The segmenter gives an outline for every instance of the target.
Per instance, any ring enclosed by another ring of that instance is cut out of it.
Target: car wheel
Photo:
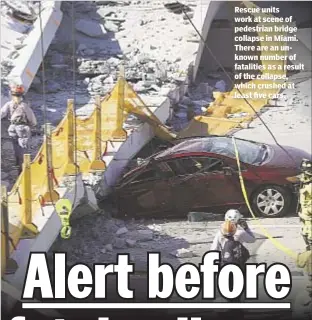
[[[292,202],[291,199],[291,195],[289,191],[283,187],[271,185],[267,185],[259,188],[253,195],[252,200],[252,205],[253,209],[257,215],[264,217],[270,218],[277,217],[281,217],[288,213]]]

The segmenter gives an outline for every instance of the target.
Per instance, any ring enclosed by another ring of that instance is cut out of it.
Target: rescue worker
[[[301,185],[300,191],[299,198],[300,205],[298,214],[300,219],[303,224],[301,231],[304,240],[306,245],[306,250],[308,251],[312,250],[312,161],[306,160],[308,159],[303,159],[301,166],[302,173],[300,177]]]
[[[250,256],[249,250],[239,241],[237,240],[238,224],[240,215],[237,210],[232,210],[226,215],[226,219],[222,224],[220,229],[216,236],[213,244],[210,250],[216,250],[220,251],[220,266],[222,267],[228,264],[235,264],[239,266],[243,270],[245,270],[245,265],[248,260]],[[226,309],[220,312],[225,312],[231,318],[243,318],[244,314],[243,310],[238,309],[236,310],[230,310]],[[241,294],[239,297],[232,299],[225,298],[226,302],[231,303],[240,303],[242,298]],[[233,288],[233,277],[230,277],[229,282],[229,286]],[[252,237],[246,239],[251,242]],[[221,318],[225,319],[224,313]],[[223,296],[220,301],[224,300]],[[243,233],[239,233],[242,235]]]
[[[12,85],[10,88],[12,100],[6,103],[1,109],[1,119],[8,118],[10,121],[10,125],[8,129],[8,133],[12,141],[14,151],[15,155],[16,165],[21,173],[22,167],[24,154],[28,152],[29,141],[31,137],[31,131],[30,127],[34,127],[38,124],[35,116],[32,110],[28,104],[24,100],[24,95],[25,91],[23,85]]]
[[[234,239],[242,243],[253,243],[257,240],[256,239],[253,233],[250,229],[246,221],[242,219],[242,215],[241,214],[238,210],[234,209],[231,209],[226,212],[225,217],[225,221],[229,221],[233,222],[236,227],[237,230],[235,230]],[[216,234],[210,249],[212,251],[221,251],[223,245],[226,240],[226,238],[222,235],[222,231],[220,229]]]
[[[298,254],[296,263],[298,268],[302,268],[304,272],[304,277],[307,279],[304,279],[304,283],[307,283],[306,290],[300,290],[297,295],[293,306],[292,315],[294,320],[299,319],[307,319],[311,320],[312,316],[312,258],[312,251],[310,250]]]
[[[306,279],[305,283],[307,283],[306,290],[301,290],[296,299],[293,310],[293,319],[311,319],[312,309],[312,161],[303,158],[301,165],[301,170],[302,172],[299,178],[301,183],[299,194],[299,208],[298,215],[302,223],[301,234],[305,242],[306,247],[306,251],[298,254],[296,263],[298,267],[303,269]]]

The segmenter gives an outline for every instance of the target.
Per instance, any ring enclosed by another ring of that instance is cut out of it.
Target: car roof
[[[212,147],[217,143],[222,147],[220,148],[226,148],[229,144],[233,145],[232,137],[226,136],[210,136],[206,137],[197,137],[184,140],[174,146],[159,153],[155,157],[156,160],[161,160],[159,159],[170,157],[179,153],[198,153],[202,152],[209,153],[215,153],[215,151],[212,151]],[[257,143],[252,141],[241,139],[235,138],[235,140],[245,141],[256,144]]]
[[[174,158],[181,156],[186,156],[189,154],[195,155],[204,154],[215,154],[219,152],[214,147],[218,142],[218,148],[222,149],[227,148],[233,144],[232,140],[232,136],[208,136],[206,137],[201,137],[183,138],[180,142],[173,146],[163,151],[161,151],[145,159],[145,161],[141,164],[125,173],[122,177],[122,180],[126,179],[131,176],[137,172],[138,174],[144,168],[152,161],[159,161],[167,159]],[[260,144],[257,142],[248,140],[235,137],[236,142],[240,141],[243,143],[245,142],[253,144]]]

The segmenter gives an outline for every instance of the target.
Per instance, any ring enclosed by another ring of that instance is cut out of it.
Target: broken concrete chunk
[[[90,78],[88,77],[84,79],[83,82],[85,85],[88,85],[90,81]]]
[[[101,253],[105,254],[107,252],[105,248],[103,248],[102,250],[101,248]]]
[[[153,225],[149,225],[148,228],[157,232],[160,232],[162,228],[161,227],[161,226],[154,224]]]
[[[108,252],[112,252],[113,250],[113,248],[112,244],[109,244],[105,245],[105,250]]]
[[[186,17],[186,15],[183,16],[183,19],[188,21],[189,19],[193,19],[194,15],[194,12],[188,12]]]
[[[99,9],[98,7],[97,13],[102,17],[112,16],[116,16],[116,14],[114,10],[108,7],[109,8],[105,7],[100,7]]]
[[[110,65],[117,66],[115,67],[119,66],[120,62],[120,59],[114,57],[110,57],[107,61],[108,64]]]
[[[171,255],[172,255],[178,258],[189,258],[193,257],[193,253],[190,251],[184,248],[183,248],[176,250],[172,252],[171,251]]]
[[[128,229],[125,227],[121,227],[123,228],[118,229],[116,233],[117,236],[120,235],[124,234],[128,232]]]
[[[79,44],[77,51],[77,53],[83,51],[87,49],[87,46],[85,44],[81,43],[82,44]]]
[[[110,32],[114,32],[115,33],[119,31],[119,26],[113,22],[108,20],[106,21],[105,21],[104,25],[106,30]]]
[[[229,114],[228,113],[227,118],[240,118],[248,116],[248,113],[246,112],[238,112],[240,113]]]
[[[153,232],[149,230],[139,230],[138,232],[139,240],[142,241],[146,241],[153,240]]]
[[[190,7],[179,2],[167,2],[169,3],[165,3],[164,5],[167,10],[176,14],[188,13],[193,11]]]
[[[108,0],[106,1],[95,1],[96,5],[101,6],[115,6],[119,4],[121,2],[117,1]]]
[[[139,230],[135,231],[128,233],[129,237],[130,238],[137,241],[148,241],[153,240],[153,232],[149,230]]]
[[[105,84],[114,84],[114,78],[112,76],[108,76],[103,82]]]
[[[76,30],[77,30],[91,37],[103,37],[107,33],[103,25],[97,22],[87,20],[83,19],[79,19],[75,26]]]
[[[95,50],[93,49],[86,49],[81,53],[85,56],[91,56],[95,54]]]
[[[214,215],[213,213],[199,212],[190,212],[187,217],[189,222],[193,222],[208,221],[213,219]]]
[[[226,92],[226,84],[224,80],[220,80],[216,82],[215,86],[214,86],[217,91],[222,92]]]
[[[113,243],[113,247],[117,249],[123,249],[127,247],[125,239],[121,238],[115,238]]]
[[[127,246],[131,248],[132,248],[136,245],[136,241],[135,240],[127,239],[126,242]]]

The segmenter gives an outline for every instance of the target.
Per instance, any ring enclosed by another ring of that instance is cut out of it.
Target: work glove
[[[240,219],[238,222],[239,227],[240,226],[245,230],[249,228],[247,222],[244,220]]]

